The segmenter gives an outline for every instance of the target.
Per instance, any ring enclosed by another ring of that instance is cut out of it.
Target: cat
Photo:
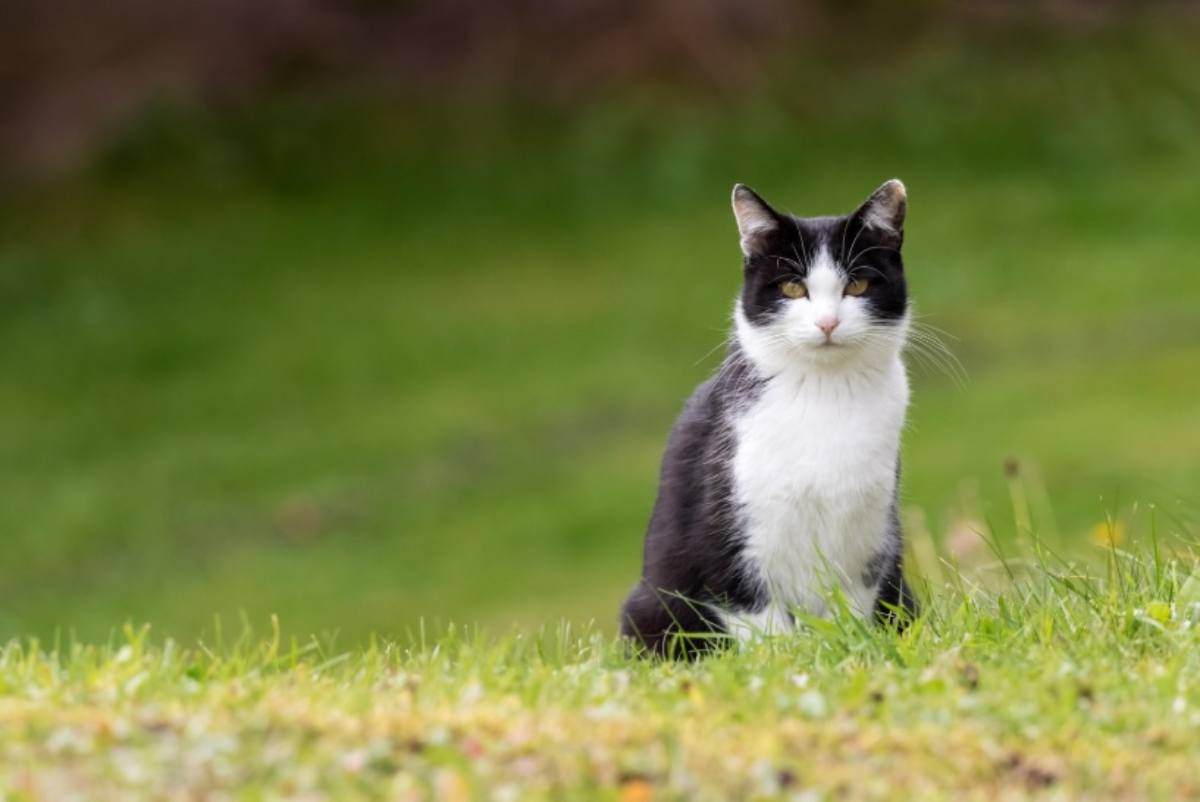
[[[900,440],[910,391],[901,353],[911,321],[901,250],[908,197],[901,180],[885,181],[853,214],[837,217],[801,218],[778,212],[746,185],[736,184],[731,197],[743,258],[743,284],[735,306],[733,334],[720,370],[693,393],[671,431],[662,463],[658,493],[646,534],[642,576],[621,608],[621,632],[655,655],[694,657],[722,643],[789,631],[794,625],[793,610],[827,616],[832,586],[838,585],[853,614],[902,627],[917,614],[916,600],[902,573],[902,535],[897,510]]]

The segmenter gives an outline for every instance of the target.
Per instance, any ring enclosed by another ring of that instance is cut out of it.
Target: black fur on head
[[[901,250],[903,242],[907,195],[903,184],[895,178],[879,187],[857,210],[845,216],[804,218],[778,212],[750,188],[740,183],[734,187],[732,201],[744,258],[744,281],[741,298],[744,314],[753,323],[766,323],[786,300],[780,286],[790,280],[804,278],[823,248],[848,280],[863,277],[869,282],[862,297],[878,322],[899,321],[907,311],[908,301]]]

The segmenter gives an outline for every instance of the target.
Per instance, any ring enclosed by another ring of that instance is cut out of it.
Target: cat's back
[[[727,357],[718,371],[694,390],[672,427],[662,461],[658,492],[647,533],[646,568],[649,574],[674,573],[677,565],[704,563],[729,547],[729,539],[737,535],[736,528],[732,465],[736,450],[736,429],[738,417],[757,397],[763,382],[735,348]]]
[[[759,396],[763,382],[736,347],[725,359],[718,371],[695,389],[672,426],[664,454],[662,480],[687,477],[693,479],[700,475],[716,475],[728,469],[727,461],[732,458],[737,417]]]

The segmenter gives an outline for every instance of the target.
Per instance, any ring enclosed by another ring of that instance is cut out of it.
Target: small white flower
[[[478,681],[472,681],[465,686],[462,691],[460,697],[460,704],[467,706],[471,706],[476,704],[481,701],[484,695],[484,691],[481,685]]]
[[[824,696],[818,691],[814,689],[807,691],[801,695],[798,701],[798,706],[801,712],[805,715],[812,718],[823,718],[827,713],[827,705]]]
[[[362,771],[365,767],[367,763],[367,753],[363,750],[359,749],[344,753],[341,758],[341,765],[344,770],[349,773],[356,774]]]
[[[124,690],[125,694],[130,696],[135,695],[140,686],[150,677],[148,672],[143,671],[136,674],[125,683]]]
[[[807,789],[794,793],[789,798],[790,802],[822,802],[822,797],[818,791],[814,789]]]
[[[492,793],[492,799],[496,802],[518,802],[521,796],[520,790],[516,785],[510,784],[504,784],[495,788]]]

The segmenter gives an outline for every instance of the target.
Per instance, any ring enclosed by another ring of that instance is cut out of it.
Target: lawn
[[[317,640],[225,635],[188,648],[131,628],[105,645],[11,645],[0,649],[0,797],[11,802],[72,799],[515,800],[854,800],[1187,799],[1200,793],[1194,769],[1195,733],[1200,724],[1200,577],[1189,575],[1195,559],[1180,561],[1149,540],[1131,553],[1110,552],[1106,570],[1089,577],[1034,545],[998,594],[954,573],[923,616],[903,637],[864,627],[846,613],[808,623],[798,635],[765,641],[694,664],[631,660],[603,633],[561,629],[493,638],[466,631],[417,631],[408,640],[339,653]]]

